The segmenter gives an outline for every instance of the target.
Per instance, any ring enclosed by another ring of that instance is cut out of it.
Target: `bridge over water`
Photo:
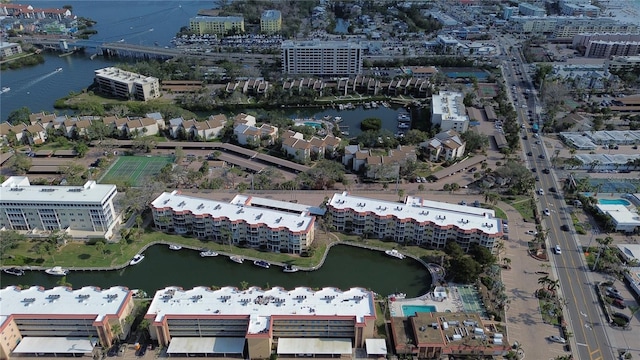
[[[151,58],[164,60],[182,57],[198,58],[213,61],[227,60],[232,62],[249,64],[253,65],[261,63],[273,63],[278,59],[278,55],[252,54],[240,52],[224,52],[220,53],[216,52],[194,51],[192,49],[137,45],[121,42],[114,42],[104,43],[96,41],[81,39],[47,38],[33,37],[21,37],[21,41],[46,48],[62,51],[84,48],[85,49],[95,49],[95,53],[113,57]]]

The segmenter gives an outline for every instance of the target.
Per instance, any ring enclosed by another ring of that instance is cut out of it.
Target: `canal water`
[[[369,250],[343,245],[338,245],[331,248],[325,263],[320,269],[312,272],[283,273],[281,267],[273,266],[269,269],[258,268],[248,261],[243,264],[232,262],[225,256],[209,258],[201,258],[198,251],[188,250],[172,251],[165,245],[157,245],[145,250],[146,257],[140,264],[115,271],[72,272],[65,278],[75,289],[84,286],[107,287],[121,285],[133,289],[141,289],[150,294],[167,286],[179,286],[187,289],[196,286],[235,286],[240,287],[242,282],[247,282],[250,286],[269,287],[279,286],[288,289],[300,286],[315,288],[332,287],[347,289],[354,287],[364,287],[384,296],[401,291],[411,297],[425,294],[431,286],[431,275],[419,262],[409,258],[402,260],[389,257],[382,252]],[[27,271],[24,276],[17,277],[1,273],[0,280],[2,287],[13,285],[39,285],[49,288],[57,285],[60,277],[50,276],[41,271]]]

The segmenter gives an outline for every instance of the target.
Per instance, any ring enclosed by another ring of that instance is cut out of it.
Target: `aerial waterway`
[[[151,294],[157,290],[171,285],[189,288],[196,286],[240,286],[245,281],[249,286],[270,287],[279,286],[288,289],[298,286],[305,286],[313,288],[334,287],[345,289],[353,287],[363,287],[382,295],[386,295],[401,292],[410,297],[423,295],[430,289],[431,277],[428,270],[419,262],[409,258],[401,260],[390,257],[379,251],[374,251],[343,245],[338,245],[331,248],[325,261],[321,268],[315,271],[300,271],[296,273],[283,273],[281,267],[273,266],[269,269],[258,268],[246,260],[244,264],[237,264],[225,256],[201,258],[198,251],[188,250],[172,251],[165,245],[155,245],[145,251],[146,258],[140,264],[113,271],[99,271],[71,272],[65,279],[74,287],[91,286],[108,287],[118,285],[126,286],[131,289],[141,289]],[[41,271],[26,271],[25,275],[18,277],[5,274],[0,275],[0,282],[3,287],[10,285],[38,285],[46,287],[56,286],[60,278],[48,275]]]

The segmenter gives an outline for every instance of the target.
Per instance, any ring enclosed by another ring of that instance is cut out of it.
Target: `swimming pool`
[[[423,313],[436,312],[437,310],[436,306],[432,305],[402,305],[402,310],[405,317],[412,316],[416,314],[417,313]]]
[[[317,128],[322,128],[322,124],[321,123],[313,122],[304,122],[305,127],[306,126],[310,126],[319,129]]]
[[[630,204],[630,202],[624,199],[599,199],[598,202],[599,204],[608,205],[618,205],[629,206]]]

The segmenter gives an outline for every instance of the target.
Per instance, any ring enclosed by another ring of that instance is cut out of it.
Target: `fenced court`
[[[105,175],[98,181],[101,183],[108,183],[128,181],[134,186],[141,186],[148,179],[158,174],[165,165],[173,162],[173,158],[169,157],[155,156],[121,156],[116,161],[109,169]]]
[[[597,189],[601,193],[637,193],[640,189],[640,181],[633,179],[589,179],[589,183],[592,188]]]
[[[465,312],[473,312],[482,314],[486,316],[486,310],[478,292],[474,287],[470,286],[458,286],[457,289]]]

